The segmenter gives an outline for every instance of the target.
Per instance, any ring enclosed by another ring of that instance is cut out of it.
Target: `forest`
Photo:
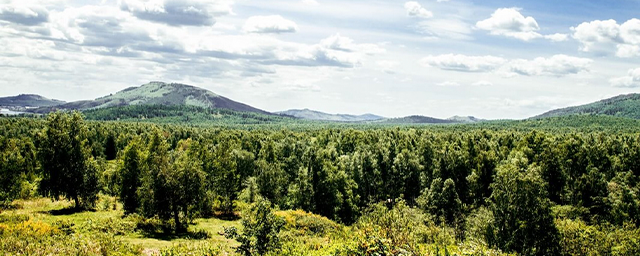
[[[586,117],[571,119],[584,129],[558,127],[549,121],[562,119],[544,119],[522,122],[498,122],[481,125],[381,126],[307,125],[292,129],[256,126],[190,126],[179,122],[160,124],[146,122],[85,120],[83,113],[57,113],[41,117],[1,117],[0,125],[0,253],[12,255],[393,255],[640,255],[640,133],[636,122],[603,117],[604,126],[582,125]],[[109,120],[109,113],[96,111],[86,114],[94,119]],[[164,109],[153,109],[155,115],[162,115]]]

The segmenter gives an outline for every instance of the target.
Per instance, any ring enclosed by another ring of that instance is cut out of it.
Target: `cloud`
[[[130,12],[135,16],[140,19],[166,24],[172,26],[210,26],[215,24],[215,17],[224,15],[231,14],[233,1],[227,0],[189,0],[185,1],[173,0],[120,0],[119,5],[121,9]]]
[[[429,18],[433,17],[433,13],[430,11],[424,8],[417,2],[413,1],[409,1],[404,4],[404,7],[408,16],[412,17],[425,18]]]
[[[473,39],[468,35],[472,32],[469,25],[465,22],[459,19],[453,18],[447,19],[430,19],[419,22],[417,26],[420,31],[425,34],[432,38],[438,39],[439,38],[448,38],[456,40],[468,40]]]
[[[461,86],[459,85],[461,84],[456,81],[446,81],[436,84],[437,86],[450,87],[454,87]]]
[[[468,72],[485,72],[492,71],[503,65],[506,61],[505,59],[492,56],[470,56],[455,54],[446,54],[442,55],[434,56],[431,55],[424,58],[419,62],[425,65],[435,67],[445,70],[461,71]]]
[[[338,33],[329,37],[325,39],[321,40],[320,45],[325,48],[338,51],[349,52],[360,52],[371,55],[384,52],[384,49],[374,44],[355,44],[353,40],[347,37],[342,36]]]
[[[506,69],[510,72],[521,75],[530,76],[554,76],[559,77],[571,74],[576,74],[582,72],[588,72],[591,64],[593,62],[591,59],[574,57],[565,55],[555,55],[549,58],[544,58],[540,57],[532,60],[527,60],[519,59],[510,61],[506,66]]]
[[[301,3],[306,5],[315,6],[319,5],[319,3],[315,0],[302,0]]]
[[[263,64],[293,66],[330,66],[348,68],[356,67],[362,65],[362,61],[365,56],[384,52],[384,49],[374,44],[355,44],[352,39],[337,34],[322,40],[320,43],[313,45],[304,45],[284,51],[276,51],[276,59],[262,61]]]
[[[640,68],[635,68],[637,69],[632,69],[628,70],[628,74],[626,76],[614,78],[610,79],[610,84],[615,87],[619,87],[634,88],[640,87]]]
[[[542,37],[542,35],[537,32],[540,28],[534,17],[526,17],[521,14],[517,8],[500,8],[493,13],[490,18],[477,22],[476,27],[480,29],[489,31],[493,35],[499,35],[516,38],[525,41],[529,41],[529,40]]]
[[[247,19],[243,27],[243,30],[248,33],[288,33],[297,32],[298,28],[295,22],[288,20],[284,18],[279,15],[272,15],[270,16],[253,16]]]
[[[549,40],[553,42],[558,42],[567,41],[569,36],[567,34],[555,33],[556,34],[545,35],[544,38]]]
[[[640,57],[640,45],[620,44],[617,47],[616,56],[621,58],[625,58]]]
[[[583,22],[576,27],[572,27],[573,34],[572,37],[581,43],[580,51],[591,52],[602,54],[609,54],[615,51],[616,56],[622,58],[628,58],[640,56],[640,20],[633,18],[619,25],[615,20],[596,20],[588,22]]]
[[[489,81],[481,80],[482,81],[478,81],[472,84],[472,86],[493,86],[493,83]]]
[[[594,51],[597,44],[613,44],[619,40],[619,35],[620,27],[615,20],[609,19],[611,20],[596,20],[589,22],[584,22],[575,27],[570,28],[574,32],[572,36],[582,44],[580,50],[587,52]]]
[[[29,26],[39,25],[48,21],[49,14],[47,10],[41,7],[37,6],[25,6],[9,4],[7,5],[0,5],[0,20],[7,21],[13,23]]]
[[[509,60],[493,56],[470,56],[455,54],[446,54],[435,56],[427,56],[420,61],[421,65],[435,67],[446,70],[465,72],[490,72],[495,71],[506,76],[522,75],[527,76],[555,76],[557,77],[589,71],[590,65],[593,61],[590,59],[573,57],[565,55],[555,55],[549,58],[545,58],[541,57],[530,60],[521,59]]]

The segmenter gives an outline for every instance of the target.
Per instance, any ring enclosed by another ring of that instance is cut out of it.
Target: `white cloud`
[[[472,84],[474,86],[493,86],[493,83],[489,81],[481,80],[482,81],[478,81]]]
[[[581,44],[580,50],[586,52],[593,52],[603,54],[609,54],[615,52],[616,57],[625,58],[630,58],[640,56],[640,20],[633,18],[619,25],[615,20],[597,20],[582,23],[576,27],[572,27],[573,34],[573,38],[579,41]]]
[[[627,21],[621,25],[620,26],[620,37],[623,42],[627,44],[639,45],[640,43],[640,20],[635,18]]]
[[[0,5],[0,20],[2,20],[27,26],[38,25],[48,21],[49,12],[42,7],[35,5],[30,6],[21,4],[12,3],[7,5]]]
[[[288,20],[279,15],[272,15],[270,16],[253,16],[247,19],[243,27],[243,30],[248,33],[288,33],[297,32],[298,28],[296,23],[290,20]]]
[[[620,27],[615,20],[610,19],[605,21],[599,20],[588,22],[584,22],[576,27],[570,27],[573,32],[573,38],[579,41],[582,45],[580,50],[587,52],[592,51],[601,51],[596,47],[600,44],[613,44],[618,41]],[[606,48],[611,48],[607,46]]]
[[[526,41],[533,39],[542,37],[542,35],[537,32],[540,29],[538,24],[533,17],[526,17],[521,14],[517,8],[500,8],[493,13],[490,18],[477,22],[476,27],[480,29],[489,31],[493,35],[500,35],[515,38]]]
[[[360,52],[371,55],[384,52],[385,50],[379,46],[374,44],[357,44],[351,39],[347,37],[341,36],[339,33],[322,40],[319,45],[325,48],[338,51],[351,52]]]
[[[430,19],[422,21],[417,25],[419,30],[423,33],[428,35],[428,39],[434,39],[447,38],[457,40],[468,40],[473,39],[468,35],[472,32],[469,25],[462,20],[453,18],[447,19]]]
[[[545,35],[544,38],[549,40],[553,42],[558,42],[567,41],[568,39],[568,35],[566,34],[558,33],[554,33],[556,34]]]
[[[455,54],[446,54],[442,55],[434,56],[431,55],[424,58],[419,62],[425,65],[439,68],[445,70],[472,72],[485,72],[492,71],[503,65],[506,61],[505,59],[493,56],[470,56]]]
[[[461,86],[459,85],[461,84],[456,81],[446,81],[442,82],[435,85],[446,87],[454,87]]]
[[[437,0],[437,2],[447,2],[450,0]]]
[[[518,75],[533,76],[554,76],[558,77],[583,72],[588,72],[591,64],[593,61],[590,59],[573,57],[565,55],[555,55],[549,58],[545,58],[541,57],[530,60],[521,59],[509,60],[493,56],[470,56],[455,54],[446,54],[435,56],[428,56],[422,59],[420,63],[426,66],[436,67],[445,70],[468,72],[490,72],[495,71],[507,77]]]
[[[622,44],[618,44],[617,47],[616,56],[621,58],[625,58],[640,57],[640,45]]]
[[[626,76],[614,78],[610,79],[610,84],[615,87],[619,87],[634,88],[640,87],[640,68],[635,68],[637,69],[631,69],[629,70],[627,75]]]
[[[122,10],[128,11],[140,19],[161,23],[173,26],[210,26],[214,24],[216,16],[220,16],[232,14],[232,10],[233,0],[188,0],[184,1],[178,0],[119,0],[119,5]]]
[[[507,72],[529,76],[554,76],[559,77],[571,74],[577,74],[581,72],[589,72],[590,65],[593,61],[591,59],[574,57],[565,55],[555,55],[549,58],[545,58],[539,57],[532,60],[527,60],[519,59],[510,61],[505,67]]]
[[[413,1],[409,1],[404,4],[404,7],[406,11],[408,16],[422,18],[429,18],[433,17],[433,13],[430,11],[424,8],[417,2]]]

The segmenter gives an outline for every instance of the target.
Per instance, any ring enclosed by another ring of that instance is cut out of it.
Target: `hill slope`
[[[553,110],[534,117],[532,118],[540,118],[573,115],[605,115],[630,118],[636,119],[640,119],[640,94],[628,94],[626,95],[622,95],[607,99],[584,105],[576,106]]]
[[[291,116],[302,119],[309,120],[333,121],[342,122],[355,122],[372,121],[384,119],[384,117],[379,116],[371,114],[356,115],[340,114],[330,114],[322,112],[306,109],[293,109],[285,111],[275,112],[278,114]]]
[[[175,83],[151,82],[138,87],[131,87],[123,90],[111,95],[92,100],[72,102],[60,105],[42,108],[37,109],[35,112],[44,113],[60,109],[63,110],[86,110],[112,107],[140,105],[158,105],[173,106],[180,105],[193,106],[207,108],[214,108],[227,109],[242,112],[250,112],[264,114],[272,114],[270,113],[229,99],[204,89],[193,86]]]
[[[439,124],[456,123],[460,123],[460,121],[453,120],[441,119],[430,117],[418,115],[414,115],[410,116],[404,117],[386,119],[379,122],[379,123],[390,124]]]
[[[0,97],[0,106],[7,107],[40,107],[60,105],[66,102],[62,101],[46,98],[42,96],[33,94],[20,94],[20,95],[8,97]]]

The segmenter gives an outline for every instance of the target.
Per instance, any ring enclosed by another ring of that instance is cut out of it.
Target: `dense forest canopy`
[[[595,253],[630,255],[638,253],[637,227],[640,222],[640,183],[640,134],[621,119],[604,118],[605,125],[593,129],[553,128],[549,120],[534,120],[525,128],[517,123],[497,122],[479,125],[359,128],[355,126],[338,128],[280,129],[240,129],[125,122],[88,122],[79,114],[52,113],[46,118],[0,118],[0,186],[0,203],[6,207],[14,199],[27,196],[29,185],[36,185],[40,194],[55,198],[66,197],[75,201],[77,207],[91,207],[100,193],[116,196],[122,202],[125,213],[160,219],[178,232],[185,229],[194,218],[213,215],[217,210],[227,216],[234,216],[239,203],[257,203],[254,212],[274,218],[263,209],[265,205],[282,210],[302,210],[324,216],[339,223],[355,227],[362,226],[381,232],[379,237],[364,236],[387,245],[392,254],[403,251],[421,254],[420,244],[430,240],[417,239],[418,230],[396,235],[378,228],[390,214],[395,214],[387,228],[399,221],[430,223],[453,230],[456,241],[476,241],[488,248],[527,255],[572,255],[585,248],[581,243],[589,243],[578,234],[594,228],[602,237],[589,238],[600,242],[603,248],[592,245],[588,249]],[[97,119],[109,114],[100,109],[87,114]],[[247,232],[235,235],[239,241],[248,241]],[[270,237],[277,236],[278,227],[266,230]],[[114,171],[106,171],[110,162],[118,164]],[[167,109],[151,109],[148,113],[163,113]],[[614,242],[607,240],[607,234],[618,236]],[[252,224],[258,235],[262,224]],[[572,119],[578,124],[587,117]]]

